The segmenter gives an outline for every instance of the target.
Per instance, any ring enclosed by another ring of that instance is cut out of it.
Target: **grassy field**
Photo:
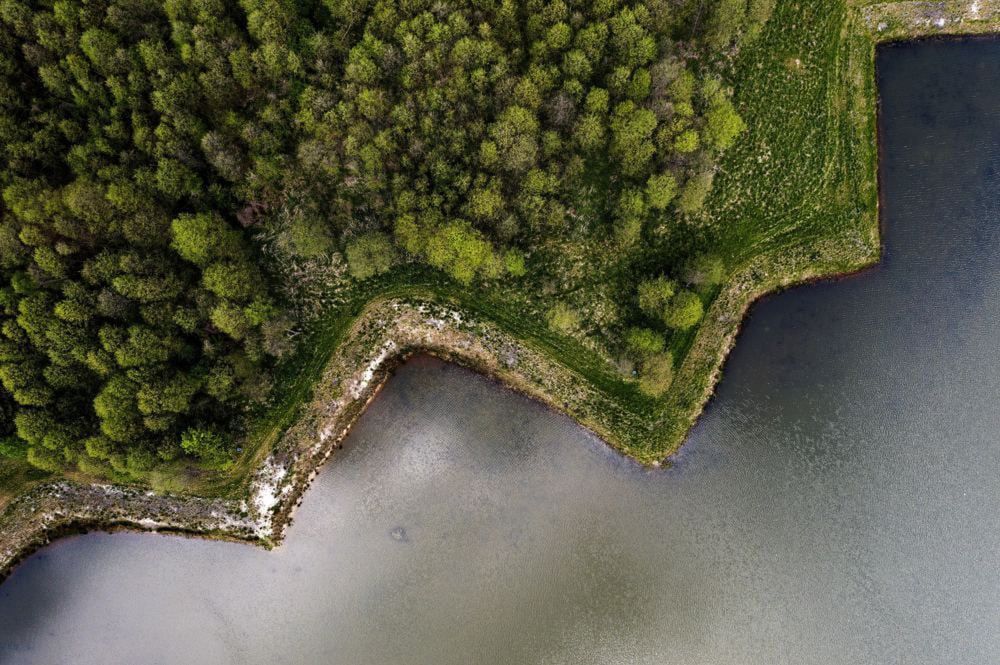
[[[544,323],[545,300],[537,295],[538,284],[523,292],[491,292],[454,286],[433,272],[410,267],[379,281],[369,281],[313,326],[295,357],[284,365],[278,378],[275,403],[251,417],[243,454],[225,474],[201,474],[180,468],[153,477],[155,488],[227,496],[240,496],[255,469],[313,397],[313,387],[365,305],[378,298],[432,298],[490,322],[593,385],[626,416],[611,426],[608,442],[646,463],[662,460],[678,448],[717,382],[723,359],[734,340],[747,307],[762,294],[813,278],[855,271],[879,259],[874,53],[876,42],[930,34],[995,31],[1000,24],[997,3],[980,0],[973,16],[968,2],[919,3],[911,2],[875,3],[859,0],[816,2],[779,0],[774,16],[762,36],[729,63],[738,109],[750,128],[746,137],[724,157],[701,235],[724,256],[732,276],[714,296],[704,321],[696,331],[670,341],[678,362],[674,384],[664,400],[649,399],[615,366],[611,353],[592,337],[555,335]],[[0,466],[0,504],[38,479],[17,464]],[[602,298],[601,282],[614,278],[613,260],[595,271],[586,298]],[[586,422],[585,406],[575,405],[571,414]],[[562,409],[562,401],[553,395],[549,402]]]

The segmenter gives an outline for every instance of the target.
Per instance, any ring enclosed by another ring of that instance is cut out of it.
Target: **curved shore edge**
[[[145,489],[101,484],[86,485],[64,482],[43,485],[13,501],[0,516],[0,577],[21,559],[59,535],[97,528],[126,528],[151,531],[166,531],[246,541],[269,547],[280,543],[293,512],[320,467],[336,449],[396,366],[415,353],[425,353],[469,367],[569,415],[607,441],[615,441],[609,424],[631,416],[582,378],[489,323],[472,320],[453,307],[429,301],[390,299],[371,302],[357,319],[314,387],[312,401],[302,407],[295,423],[281,437],[274,448],[264,453],[243,500],[209,499],[180,495],[163,495]],[[603,414],[607,420],[586,418],[587,412]],[[627,454],[627,447],[617,446]]]
[[[428,301],[415,302],[394,299],[374,302],[364,311],[315,386],[314,398],[259,464],[243,500],[232,500],[157,493],[144,488],[62,482],[43,485],[14,500],[0,516],[0,580],[4,579],[18,562],[57,538],[91,530],[127,530],[161,532],[247,542],[270,548],[280,543],[299,503],[323,464],[338,449],[353,425],[397,367],[413,354],[424,353],[474,370],[569,416],[623,454],[634,458],[626,444],[615,437],[611,424],[633,416],[578,375],[488,323],[469,320],[456,308]],[[764,287],[759,268],[753,267],[735,281],[717,301],[720,305],[736,298],[742,305],[742,316],[733,318],[713,307],[709,314],[728,328],[717,357],[717,374],[733,345],[746,312],[757,299],[776,290]],[[798,280],[781,281],[779,289],[823,276],[803,273]],[[660,466],[660,461],[637,459],[651,466]],[[703,398],[710,400],[714,377]],[[704,404],[690,417],[693,424]],[[586,414],[601,414],[596,420]]]
[[[653,467],[666,458],[635,450],[615,434],[623,423],[660,439],[667,458],[678,449],[710,399],[750,306],[761,297],[800,284],[854,274],[875,264],[881,254],[877,211],[873,211],[871,227],[850,240],[831,238],[830,243],[853,242],[854,263],[845,269],[843,261],[825,261],[823,247],[784,248],[777,256],[760,256],[738,270],[713,302],[675,378],[675,385],[685,386],[684,397],[672,390],[664,409],[684,415],[666,429],[661,418],[639,419],[571,370],[489,322],[475,320],[456,307],[426,298],[375,299],[363,310],[325,368],[300,416],[271,449],[261,451],[243,499],[213,499],[153,492],[144,488],[62,482],[41,485],[12,501],[0,514],[0,581],[7,577],[17,563],[58,537],[93,529],[155,531],[247,542],[270,548],[279,544],[306,489],[398,364],[414,353],[426,353],[471,368],[568,415],[622,453]],[[892,2],[854,6],[845,22],[846,35],[865,36],[865,52],[852,55],[865,59],[864,72],[873,73],[876,44],[932,36],[954,36],[1000,32],[1000,0],[947,0],[938,2]],[[867,94],[869,128],[858,131],[869,136],[874,155],[876,98]],[[875,179],[875,164],[867,165],[869,178]]]

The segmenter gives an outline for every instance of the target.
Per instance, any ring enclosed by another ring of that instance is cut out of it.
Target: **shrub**
[[[690,291],[685,290],[678,293],[672,298],[663,315],[663,321],[668,327],[680,330],[687,330],[694,326],[702,319],[704,311],[702,302],[698,295]]]
[[[309,259],[330,255],[334,249],[334,243],[327,224],[321,219],[309,217],[297,218],[289,227],[289,235],[293,252],[298,256]]]
[[[695,286],[713,286],[721,283],[724,277],[725,268],[722,260],[717,256],[710,254],[701,254],[692,258],[686,263],[684,271],[684,281]]]
[[[54,473],[62,470],[64,463],[63,457],[58,453],[47,448],[39,446],[31,446],[27,452],[27,459],[30,464],[35,467],[42,470]]]
[[[356,279],[363,280],[388,271],[396,260],[395,249],[387,236],[380,232],[370,232],[358,237],[349,243],[346,250],[349,272]]]
[[[202,428],[190,428],[183,433],[181,439],[181,447],[187,454],[197,458],[212,466],[220,466],[228,462],[229,454],[225,441],[222,436],[213,430]]]
[[[673,281],[661,276],[657,278],[641,281],[638,287],[638,299],[640,310],[648,316],[655,318],[661,317],[665,307],[676,292],[677,284]]]
[[[653,175],[648,178],[646,189],[646,197],[650,208],[656,210],[663,210],[667,208],[676,196],[677,190],[677,182],[673,175],[664,172],[663,174]]]
[[[575,310],[565,303],[559,302],[547,312],[547,323],[552,330],[566,334],[573,332],[579,327],[580,322],[580,318],[578,314]]]
[[[631,353],[641,358],[660,353],[664,350],[665,342],[662,335],[648,328],[632,328],[626,333],[625,340],[626,346]]]
[[[504,261],[505,267],[508,273],[515,278],[524,276],[527,272],[524,255],[516,250],[510,250],[504,254]]]
[[[694,214],[701,211],[712,189],[714,181],[714,172],[711,170],[703,170],[690,178],[685,185],[678,202],[679,211],[689,214]]]
[[[654,355],[643,362],[640,374],[639,385],[641,392],[651,396],[662,396],[671,385],[673,378],[673,357],[668,351]]]
[[[15,437],[7,437],[5,438],[0,438],[0,457],[4,457],[22,460],[27,460],[28,447],[23,441]]]

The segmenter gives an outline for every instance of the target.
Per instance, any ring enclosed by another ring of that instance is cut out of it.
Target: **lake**
[[[983,664],[1000,662],[1000,272],[1000,41],[924,41],[884,48],[879,55],[884,154],[881,166],[887,234],[884,263],[856,278],[795,289],[757,304],[730,359],[719,391],[671,469],[647,470],[625,460],[567,419],[462,368],[419,357],[399,370],[310,489],[283,546],[271,553],[243,545],[143,534],[91,534],[63,540],[29,558],[0,588],[0,663],[21,664],[393,663],[808,664]]]

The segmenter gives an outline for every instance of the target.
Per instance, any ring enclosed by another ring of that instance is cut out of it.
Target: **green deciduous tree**
[[[713,286],[721,283],[725,274],[725,267],[723,261],[718,256],[711,254],[699,254],[686,261],[684,268],[684,281],[695,286]]]
[[[646,184],[646,197],[649,207],[655,210],[663,210],[667,208],[676,196],[677,190],[677,183],[675,177],[669,173],[663,173],[650,176]]]
[[[668,352],[655,354],[643,361],[640,373],[639,386],[642,391],[651,396],[661,396],[667,391],[672,383],[674,372],[672,355]]]
[[[673,296],[663,312],[663,321],[668,327],[680,330],[688,330],[702,320],[704,312],[703,303],[696,293],[684,290],[679,292]]]
[[[652,140],[652,136],[657,124],[656,116],[647,109],[637,107],[629,100],[616,107],[611,123],[611,154],[618,162],[624,174],[631,176],[642,176],[646,171],[650,161],[655,152],[655,146]]]
[[[478,232],[465,222],[448,222],[432,235],[427,244],[427,258],[430,264],[445,271],[452,277],[463,284],[467,284],[484,271],[495,258],[492,247]]]
[[[218,214],[206,213],[183,214],[174,219],[171,225],[172,247],[186,260],[204,267],[213,260],[239,255],[241,242],[238,232],[227,224]]]
[[[648,328],[637,328],[631,328],[626,332],[625,339],[626,346],[630,353],[641,359],[662,352],[665,346],[665,341],[662,335]]]
[[[523,172],[535,165],[538,155],[538,121],[532,111],[519,105],[506,108],[491,128],[490,133],[497,146],[502,164],[511,171]]]
[[[685,183],[678,201],[678,207],[683,213],[692,214],[700,212],[704,206],[706,200],[711,192],[714,181],[714,170],[704,170],[695,174]]]
[[[746,18],[747,0],[718,0],[713,7],[706,39],[709,46],[713,51],[720,51],[729,47],[738,37]]]
[[[641,311],[651,318],[660,318],[667,304],[677,291],[677,286],[675,282],[662,276],[657,278],[641,281],[638,286],[638,303]]]
[[[346,252],[350,274],[357,279],[365,279],[388,271],[396,259],[394,247],[386,235],[378,232],[371,232],[354,239],[348,244]]]
[[[746,130],[746,126],[728,98],[724,96],[716,96],[706,112],[706,122],[703,132],[704,139],[708,145],[717,150],[725,150],[732,146],[738,136]]]

